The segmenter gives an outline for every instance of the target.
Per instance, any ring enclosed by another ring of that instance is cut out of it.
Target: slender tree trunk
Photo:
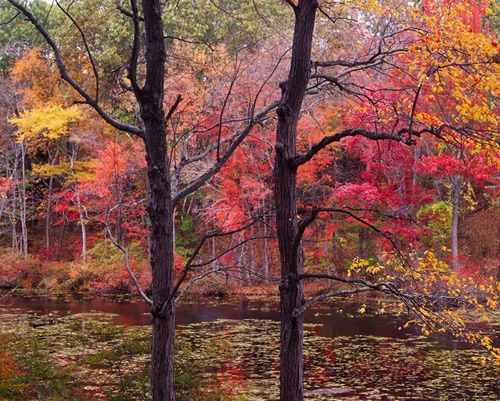
[[[458,237],[459,215],[460,202],[462,186],[462,177],[459,175],[455,175],[451,177],[452,187],[452,228],[451,239],[452,261],[452,267],[454,271],[457,271],[459,267],[459,250]]]
[[[14,161],[14,165],[13,169],[12,180],[14,183],[13,191],[12,202],[9,218],[11,222],[12,228],[12,253],[18,253],[17,238],[17,211],[18,191],[20,191],[19,178],[18,168],[19,160],[19,156],[16,149]]]
[[[50,250],[50,216],[51,210],[52,192],[54,177],[52,174],[49,178],[48,187],[47,199],[45,229],[46,244],[45,245],[46,250]],[[52,167],[54,164],[54,159],[52,162]]]
[[[22,185],[19,192],[20,196],[20,208],[21,230],[21,234],[23,255],[25,260],[29,259],[28,258],[28,246],[27,223],[27,208],[26,199],[27,195],[26,190],[26,170],[25,166],[26,156],[26,148],[23,142],[21,145],[21,175]]]
[[[311,51],[316,10],[318,5],[316,0],[299,0],[297,5],[293,6],[296,18],[295,22],[291,64],[288,79],[282,85],[282,99],[277,111],[278,119],[276,143],[276,155],[274,175],[277,231],[280,255],[281,274],[280,293],[281,321],[280,340],[280,401],[303,401],[303,315],[294,312],[304,304],[303,286],[298,277],[303,272],[304,256],[298,231],[296,196],[296,168],[290,164],[296,154],[297,128],[302,105],[310,75]]]
[[[56,254],[57,260],[59,260],[63,246],[64,239],[66,228],[66,220],[64,217],[59,238],[58,246],[57,247]]]
[[[82,252],[81,256],[83,261],[85,262],[87,249],[87,237],[85,219],[85,215],[83,211],[83,206],[82,206],[80,197],[78,191],[79,190],[75,188],[75,194],[77,202],[77,205],[79,213],[79,218],[81,227],[82,241]]]
[[[87,234],[86,229],[84,208],[81,202],[81,199],[79,194],[77,185],[75,185],[74,193],[76,198],[79,215],[79,221],[81,226],[82,242],[82,252],[81,256],[83,261],[85,262],[86,255],[87,249]],[[76,161],[78,154],[78,150],[76,145],[72,143],[72,151],[70,161],[70,170],[72,175],[76,174],[75,173],[74,168],[74,164]]]
[[[54,175],[51,174],[49,178],[48,187],[46,213],[45,229],[46,245],[45,243],[46,250],[50,250],[50,232],[51,212],[52,194],[54,182]],[[48,149],[48,153],[51,160],[51,167],[53,168],[56,162],[59,152],[57,148],[53,157],[51,154],[50,149]]]

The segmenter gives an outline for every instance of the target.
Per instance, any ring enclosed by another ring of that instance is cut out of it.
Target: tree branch
[[[365,292],[374,291],[378,291],[373,288],[364,287],[366,288],[359,288],[348,290],[343,290],[333,291],[328,293],[322,294],[307,301],[299,308],[294,309],[293,313],[292,313],[294,317],[298,317],[304,313],[311,305],[322,300],[338,296],[343,296],[352,295]]]
[[[170,120],[173,114],[178,107],[182,99],[181,95],[179,94],[176,99],[174,103],[170,108],[165,118],[165,122],[168,123]]]
[[[174,300],[174,303],[177,304],[191,287],[197,282],[212,274],[227,270],[229,268],[224,266],[220,266],[220,267],[215,268],[205,272],[197,276],[193,277]],[[162,308],[162,313],[164,312]]]
[[[185,265],[176,283],[172,292],[173,297],[179,289],[186,277],[188,272],[192,269],[193,266],[198,266],[193,264],[193,262],[197,257],[206,241],[213,238],[222,237],[234,234],[239,232],[251,226],[261,220],[256,219],[251,221],[246,225],[235,230],[230,231],[221,233],[220,232],[208,234],[203,237],[198,244],[196,248],[191,255]],[[218,259],[223,255],[219,255],[219,256],[213,259],[209,263],[210,263]],[[209,264],[207,262],[203,265]]]
[[[95,98],[96,104],[99,100],[99,76],[95,62],[84,33],[82,29],[77,22],[71,15],[68,10],[64,9],[60,4],[59,1],[55,1],[57,6],[66,16],[76,28],[80,34],[86,51],[90,61],[92,68],[95,80]]]
[[[100,223],[104,225],[107,234],[109,238],[115,247],[119,249],[124,255],[125,268],[126,268],[128,274],[142,299],[149,305],[152,306],[153,302],[145,293],[142,288],[137,278],[133,272],[130,266],[129,259],[129,253],[127,249],[121,244],[117,240],[113,235],[110,228],[108,221],[109,214],[114,210],[121,205],[117,205],[107,211],[105,220],[92,219],[88,216],[87,209],[82,204],[85,214],[85,218],[90,221]]]
[[[133,39],[133,44],[132,51],[130,57],[128,69],[128,76],[130,80],[133,90],[136,95],[140,95],[142,91],[137,81],[137,68],[139,55],[140,45],[140,35],[139,18],[137,4],[137,0],[130,0],[131,5],[132,9],[132,18],[134,30]],[[119,8],[120,12],[122,10]],[[117,0],[117,4],[119,1]]]
[[[134,15],[123,7],[120,0],[115,0],[115,5],[118,10],[124,15],[132,19],[134,18]],[[143,22],[144,20],[143,18],[139,17],[139,21]]]
[[[361,136],[373,140],[393,140],[410,146],[415,144],[415,141],[410,137],[413,136],[419,137],[426,132],[437,136],[443,128],[436,129],[426,128],[418,131],[414,130],[411,131],[407,128],[400,129],[399,131],[392,133],[384,134],[357,128],[358,129],[347,129],[333,135],[324,137],[322,140],[312,146],[305,154],[296,156],[293,160],[293,166],[297,168],[311,160],[318,153],[332,143],[338,142],[347,137]]]
[[[400,257],[403,257],[395,240],[392,236],[381,230],[372,224],[348,210],[340,208],[313,207],[310,215],[299,224],[298,231],[295,238],[295,243],[301,240],[306,227],[314,222],[318,214],[322,212],[333,213],[341,213],[346,214],[360,223],[366,226],[377,233],[381,235],[389,241]]]
[[[216,163],[192,183],[177,193],[173,198],[173,204],[175,205],[184,197],[194,192],[200,188],[223,167],[225,163],[257,124],[271,111],[279,105],[279,101],[274,101],[262,109],[255,115],[251,117],[246,127],[237,134],[236,138]]]
[[[220,157],[220,146],[223,124],[223,116],[233,89],[238,76],[239,69],[238,60],[236,54],[235,68],[233,76],[230,85],[223,102],[221,110],[219,114],[219,125],[217,141],[217,145],[216,160],[219,161]]]

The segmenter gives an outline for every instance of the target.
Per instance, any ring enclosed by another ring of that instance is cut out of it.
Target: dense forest
[[[281,296],[282,336],[282,369],[298,364],[298,370],[282,379],[282,400],[302,400],[301,377],[301,316],[310,303],[334,296],[377,291],[394,297],[415,314],[426,332],[445,330],[462,333],[460,319],[449,323],[430,310],[466,305],[496,309],[500,255],[500,128],[499,123],[500,53],[497,41],[498,11],[495,1],[333,1],[291,0],[142,2],[78,0],[16,2],[1,1],[0,50],[0,205],[1,287],[139,294],[153,309],[153,343],[172,331],[176,301],[190,289],[209,295],[256,291],[256,287]],[[168,376],[173,367],[159,357],[160,368],[151,378]],[[166,390],[159,385],[153,399],[173,399],[168,380]],[[170,354],[171,337],[159,354]]]
[[[395,248],[420,255],[433,251],[438,258],[466,274],[496,275],[500,247],[498,193],[499,167],[498,148],[469,136],[496,123],[494,65],[478,68],[469,57],[489,59],[496,45],[482,5],[452,12],[459,13],[459,26],[436,27],[424,37],[428,44],[412,43],[411,10],[405,10],[401,3],[392,14],[367,2],[354,7],[332,9],[338,19],[335,35],[327,32],[329,19],[317,21],[318,37],[313,49],[316,59],[346,57],[336,68],[335,82],[328,81],[318,61],[299,124],[298,148],[305,151],[323,137],[350,127],[373,126],[375,132],[390,130],[411,118],[416,129],[424,124],[437,127],[458,124],[463,126],[461,135],[422,135],[412,144],[376,141],[361,135],[348,135],[314,157],[301,171],[297,182],[299,219],[312,205],[336,210],[307,228],[303,242],[307,267],[313,271],[346,273],[361,261],[377,269]],[[115,292],[133,291],[122,253],[113,242],[128,250],[134,272],[146,288],[149,280],[146,166],[141,140],[108,126],[63,82],[51,52],[36,33],[12,12],[6,12],[1,39],[2,96],[1,241],[3,250],[1,285]],[[284,80],[291,27],[287,27],[288,10],[277,2],[217,6],[208,1],[201,9],[186,1],[171,6],[166,24],[174,30],[169,41],[165,105],[173,105],[178,95],[183,97],[170,119],[172,167],[177,192],[186,187],[226,149],[250,114],[249,108],[264,107],[279,98],[279,83]],[[192,271],[219,268],[219,273],[205,279],[219,287],[252,285],[277,275],[279,265],[275,231],[272,179],[275,117],[270,111],[215,177],[179,203],[175,216],[176,269],[180,271],[195,249],[198,255]],[[115,4],[84,1],[56,7],[45,2],[34,2],[31,6],[58,40],[69,69],[112,115],[132,121],[138,108],[127,93],[129,82],[124,71],[130,40],[126,34],[127,16],[114,12]],[[72,22],[63,16],[68,7],[85,36],[70,35]],[[466,32],[471,55],[458,53]],[[426,7],[429,25],[437,11]],[[92,50],[91,57],[80,51],[86,46]],[[453,18],[440,24],[455,24]],[[216,30],[212,21],[221,21]],[[449,71],[439,65],[449,63]]]

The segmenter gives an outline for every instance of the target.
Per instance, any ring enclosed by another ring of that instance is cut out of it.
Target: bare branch
[[[152,306],[153,302],[145,293],[142,288],[137,278],[133,272],[130,266],[129,259],[129,253],[127,249],[121,244],[118,241],[113,235],[110,227],[108,222],[108,218],[111,212],[122,205],[117,205],[107,210],[105,219],[103,220],[96,219],[90,218],[87,212],[87,209],[82,205],[83,209],[85,213],[85,218],[92,222],[97,222],[103,225],[109,238],[115,247],[119,249],[124,255],[125,267],[129,276],[134,284],[138,292],[141,297],[148,305]],[[143,203],[142,202],[137,202],[132,205],[133,206],[139,203]]]
[[[178,107],[182,99],[181,95],[179,94],[176,99],[176,100],[172,106],[170,108],[165,119],[166,122],[170,121],[171,118],[173,114]]]
[[[95,62],[94,58],[90,49],[85,35],[82,29],[77,22],[72,16],[69,12],[60,5],[59,1],[55,1],[57,6],[66,16],[76,28],[80,34],[86,51],[89,59],[91,63],[95,81],[95,98],[96,104],[99,100],[99,76]]]
[[[257,124],[265,118],[269,112],[275,109],[279,105],[279,101],[274,101],[262,109],[254,116],[252,116],[246,127],[238,133],[236,138],[234,141],[216,163],[192,183],[176,194],[173,199],[173,204],[175,205],[183,198],[199,189],[212,177],[219,171],[234,152]]]
[[[174,196],[173,201],[173,205],[176,205],[181,199],[200,188],[215,174],[219,171],[245,138],[249,135],[255,125],[262,123],[270,112],[278,107],[281,101],[274,101],[262,108],[259,112],[255,113],[256,104],[258,99],[264,88],[275,73],[288,51],[281,55],[278,61],[266,79],[264,80],[256,94],[249,113],[249,121],[246,127],[235,135],[235,139],[222,156],[213,166],[189,185]]]
[[[297,5],[291,0],[285,0],[286,3],[290,5],[295,12],[296,12],[297,8]]]
[[[0,302],[12,295],[15,291],[16,290],[18,289],[20,285],[18,285],[8,291],[7,293],[3,294],[0,298]]]
[[[140,45],[140,32],[139,21],[140,21],[138,13],[137,2],[136,0],[130,0],[131,5],[132,9],[132,18],[134,31],[133,38],[133,42],[132,51],[130,57],[128,69],[128,75],[134,92],[137,96],[141,93],[141,89],[137,81],[137,68],[139,55]],[[119,8],[120,12],[122,10]]]
[[[220,258],[223,254],[217,257],[206,263],[202,264],[195,265],[193,262],[199,254],[202,248],[206,241],[213,238],[222,237],[234,234],[240,232],[245,229],[257,223],[261,219],[254,219],[247,224],[235,230],[224,232],[218,232],[205,235],[200,241],[195,249],[189,258],[180,274],[172,292],[172,296],[176,294],[186,277],[188,272],[194,267],[206,265]],[[230,251],[224,252],[226,253]]]
[[[200,45],[208,47],[211,51],[214,51],[214,49],[209,43],[192,40],[189,40],[178,37],[176,36],[168,35],[164,37],[166,38],[164,39],[170,39],[179,41],[185,43],[191,44]]]
[[[418,131],[414,130],[411,131],[407,128],[400,129],[399,131],[385,134],[361,129],[347,129],[333,135],[324,137],[322,140],[312,146],[305,154],[295,156],[292,161],[292,166],[296,168],[308,162],[318,153],[332,143],[338,142],[347,137],[362,136],[369,139],[377,141],[382,140],[390,140],[406,144],[407,145],[413,145],[416,143],[410,136],[420,137],[422,134],[427,133],[439,136],[440,132],[444,129],[444,126],[437,129],[430,128],[426,128]]]
[[[228,90],[224,99],[222,107],[219,116],[219,125],[217,141],[217,145],[216,160],[219,161],[220,157],[220,144],[222,132],[223,124],[223,118],[225,110],[233,89],[238,76],[238,74],[240,67],[238,64],[238,60],[236,58],[235,64],[235,68],[233,76]]]
[[[149,305],[152,306],[153,302],[144,292],[137,278],[133,272],[130,266],[129,259],[129,253],[127,249],[121,244],[116,240],[112,234],[108,222],[102,224],[104,224],[108,235],[114,246],[118,248],[124,255],[125,263],[125,267],[138,292],[143,300]]]
[[[381,230],[372,224],[347,209],[337,208],[313,207],[309,216],[301,222],[299,224],[298,231],[295,238],[294,242],[297,244],[302,238],[302,236],[307,226],[313,223],[317,217],[318,214],[322,212],[333,213],[340,213],[345,214],[349,216],[382,236],[389,241],[400,257],[404,259],[402,254],[396,241],[393,236]]]
[[[352,295],[360,293],[372,291],[377,291],[373,288],[366,287],[362,288],[358,288],[349,290],[343,290],[333,291],[328,293],[322,294],[305,302],[300,308],[296,308],[293,312],[293,317],[298,317],[304,313],[312,304],[316,303],[325,299],[339,296],[343,296]]]
[[[118,10],[124,15],[132,19],[134,19],[134,17],[133,13],[132,13],[123,7],[120,0],[115,0],[115,5]],[[145,20],[141,17],[139,17],[139,21],[143,21]]]
[[[8,25],[13,21],[20,15],[21,15],[21,12],[17,11],[13,17],[4,22],[0,22],[0,26],[4,25]]]
[[[174,300],[174,303],[177,304],[192,286],[197,282],[203,279],[212,274],[227,270],[228,268],[229,267],[222,266],[210,270],[203,273],[197,276],[193,277]]]

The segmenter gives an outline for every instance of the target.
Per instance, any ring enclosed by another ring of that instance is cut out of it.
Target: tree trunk
[[[45,228],[45,232],[46,242],[45,246],[47,251],[49,250],[51,245],[50,236],[51,226],[50,228],[51,218],[52,196],[53,187],[54,183],[54,176],[55,175],[51,174],[48,181],[47,188],[48,186],[47,199],[46,211]],[[58,158],[59,151],[56,149],[55,153],[52,157],[49,147],[48,149],[48,153],[51,160],[51,169],[55,166],[56,161]]]
[[[280,346],[280,401],[303,401],[303,315],[294,313],[304,302],[302,282],[298,280],[298,276],[303,273],[304,257],[298,230],[296,195],[296,177],[297,169],[290,163],[296,154],[297,128],[302,105],[310,75],[311,51],[316,10],[318,5],[315,0],[299,0],[298,4],[294,6],[295,22],[291,64],[288,79],[281,85],[283,93],[277,112],[278,116],[275,169],[274,174],[277,234],[279,246],[281,271],[280,296],[281,317]]]
[[[141,115],[145,131],[144,136],[150,193],[150,202],[147,208],[151,222],[151,236],[152,302],[152,331],[151,374],[152,396],[153,401],[175,401],[174,374],[174,341],[175,307],[173,297],[174,247],[174,227],[173,223],[174,207],[172,202],[170,164],[167,151],[165,114],[163,102],[164,80],[166,52],[164,45],[161,2],[157,0],[142,0],[145,32],[146,62],[146,79],[144,87],[136,92],[141,109]]]
[[[159,110],[154,110],[146,100],[142,105],[144,122],[146,127],[145,143],[147,152],[148,176],[150,187],[150,203],[147,209],[151,222],[151,252],[153,316],[152,321],[153,340],[152,347],[152,367],[151,376],[153,401],[168,401],[175,400],[173,363],[175,312],[172,294],[173,288],[174,254],[174,242],[173,209],[170,184],[169,167],[166,148],[165,127],[163,113]]]
[[[451,177],[452,189],[452,228],[451,239],[452,261],[452,268],[454,271],[458,271],[459,265],[459,249],[458,238],[459,216],[460,200],[461,196],[462,184],[462,177],[459,175],[455,175]]]
[[[45,247],[47,251],[50,249],[50,232],[51,212],[52,192],[54,177],[53,175],[50,175],[48,184],[47,203],[46,208],[45,231],[46,242]],[[52,165],[52,167],[54,162],[53,160]]]
[[[86,215],[85,217],[84,211],[78,191],[78,188],[75,188],[75,195],[77,202],[77,206],[79,214],[79,218],[81,227],[82,241],[82,254],[81,252],[82,261],[85,262],[86,260],[87,244],[87,240],[86,225],[85,221]]]
[[[172,296],[173,286],[174,255],[173,226],[173,209],[171,198],[166,151],[165,130],[160,128],[164,124],[163,115],[157,114],[159,118],[145,118],[146,131],[148,135],[145,141],[147,150],[148,174],[151,192],[148,210],[151,221],[151,238],[152,298],[153,302],[152,317],[152,354],[151,377],[153,401],[175,401],[173,361],[174,341],[175,309]]]
[[[21,176],[22,184],[19,191],[20,197],[20,208],[21,230],[22,247],[24,259],[27,260],[28,258],[28,245],[27,222],[27,206],[26,177],[26,169],[25,165],[26,161],[26,148],[24,144],[25,143],[21,143]]]

